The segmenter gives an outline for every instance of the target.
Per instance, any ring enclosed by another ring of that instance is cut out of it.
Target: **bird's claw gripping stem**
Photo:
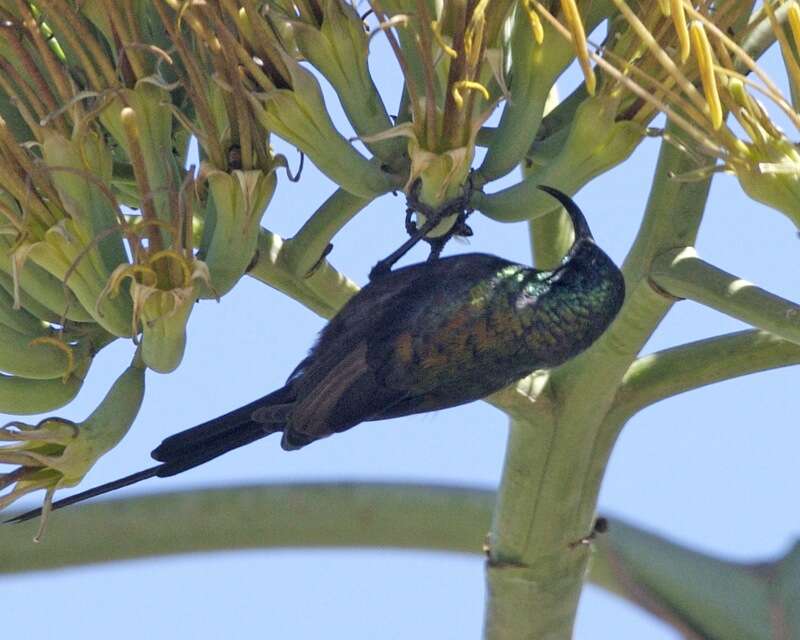
[[[416,180],[407,199],[408,206],[406,211],[405,228],[410,237],[396,250],[386,258],[378,262],[371,270],[369,276],[370,281],[389,272],[396,262],[400,259],[421,240],[428,242],[431,247],[428,261],[436,260],[450,238],[456,235],[468,237],[472,235],[472,231],[466,223],[466,219],[474,211],[469,205],[473,190],[472,174],[470,173],[468,180],[461,195],[444,203],[438,208],[434,209],[419,201],[417,195],[420,184],[420,180]],[[442,220],[455,213],[459,214],[451,229],[441,236],[434,238],[426,237]],[[427,221],[419,228],[413,223],[411,218],[414,213],[422,213]]]

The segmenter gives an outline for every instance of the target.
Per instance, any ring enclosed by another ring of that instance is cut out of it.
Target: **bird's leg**
[[[417,195],[421,183],[418,179],[412,187],[411,192],[408,196],[408,207],[406,211],[405,226],[410,238],[386,258],[378,262],[370,272],[369,279],[372,280],[390,271],[393,265],[421,240],[425,241],[432,247],[427,261],[432,261],[438,259],[444,247],[451,237],[455,235],[466,237],[472,236],[472,230],[466,223],[466,218],[474,211],[468,206],[473,190],[471,173],[469,179],[461,195],[446,203],[434,210],[419,201]],[[426,238],[427,234],[431,231],[444,219],[455,213],[460,214],[449,231],[436,238]],[[417,227],[410,217],[417,212],[422,213],[426,218],[426,222],[421,227]]]
[[[437,212],[439,221],[455,213],[459,214],[450,229],[444,234],[435,238],[423,238],[431,246],[428,263],[438,259],[444,247],[453,236],[464,237],[471,237],[473,233],[472,229],[466,224],[466,220],[474,210],[468,205],[473,191],[472,174],[471,172],[461,195],[457,198],[443,205]]]
[[[389,272],[395,263],[399,260],[428,233],[437,225],[440,219],[436,217],[437,212],[418,201],[417,196],[421,182],[418,178],[413,185],[407,200],[409,205],[406,214],[405,225],[410,237],[395,251],[386,258],[378,262],[371,270],[369,276],[370,281]],[[415,212],[423,213],[427,219],[425,224],[419,228],[411,222],[411,215]]]
[[[430,231],[438,224],[438,221],[430,217],[423,226],[417,229],[411,237],[407,240],[396,250],[386,258],[378,262],[372,269],[369,275],[369,279],[372,280],[389,272],[394,264],[399,260]]]
[[[452,237],[471,237],[473,232],[470,226],[466,224],[465,220],[469,213],[463,211],[457,219],[449,231],[445,234],[436,238],[425,238],[425,240],[430,246],[430,252],[427,261],[432,262],[438,259],[444,247]]]

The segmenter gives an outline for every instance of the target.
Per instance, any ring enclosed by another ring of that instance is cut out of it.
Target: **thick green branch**
[[[703,386],[749,374],[790,365],[800,364],[800,346],[781,339],[768,332],[749,330],[697,341],[647,355],[636,360],[626,373],[612,410],[615,421],[624,421],[645,407],[664,399]]]
[[[702,260],[693,248],[687,247],[682,249],[676,249],[657,257],[653,262],[651,276],[656,285],[674,297],[691,299],[800,345],[800,305],[770,293],[745,280],[724,271]]]
[[[708,180],[687,185],[674,182],[669,175],[689,170],[691,161],[684,153],[664,144],[642,227],[623,269],[627,285],[626,303],[612,326],[589,351],[551,373],[545,390],[553,401],[549,415],[540,411],[513,419],[490,541],[489,596],[486,636],[492,640],[512,638],[568,638],[589,558],[586,546],[573,544],[591,531],[600,484],[612,446],[623,423],[610,425],[605,419],[626,371],[673,302],[655,291],[648,279],[651,259],[670,248],[690,244],[696,235],[709,187]]]
[[[382,547],[428,549],[480,554],[495,494],[485,490],[436,486],[352,483],[332,484],[299,484],[267,485],[160,494],[86,504],[52,514],[42,544],[30,542],[39,523],[0,526],[0,573],[12,573],[179,553],[256,548],[295,547]]]
[[[783,612],[771,602],[769,580],[764,573],[754,571],[752,566],[730,562],[696,552],[622,522],[615,521],[611,523],[610,535],[600,538],[592,575],[601,579],[602,584],[677,628],[683,637],[693,640],[725,640],[733,638],[760,640],[795,636],[788,634],[783,636],[779,630]]]
[[[551,269],[557,267],[561,259],[569,248],[573,238],[572,226],[568,217],[561,208],[540,218],[528,222],[528,226],[535,266],[541,269]]]
[[[53,514],[47,534],[40,545],[31,542],[37,523],[0,526],[0,574],[11,574],[166,555],[231,550],[283,548],[374,548],[421,549],[483,555],[483,543],[495,497],[493,491],[454,487],[393,484],[300,484],[266,485],[167,493],[86,504]],[[782,617],[790,621],[797,612],[797,599],[792,597],[800,579],[800,546],[782,559],[753,571],[752,567],[705,556],[623,522],[612,520],[608,533],[597,537],[589,579],[598,585],[645,608],[681,630],[704,631],[702,638],[770,638],[770,625]],[[511,573],[520,569],[510,566],[503,569]],[[590,546],[580,544],[586,554]]]

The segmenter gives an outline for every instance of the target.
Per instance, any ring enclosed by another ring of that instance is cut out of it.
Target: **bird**
[[[361,423],[441,410],[482,399],[534,371],[557,367],[584,351],[608,328],[624,302],[625,288],[622,272],[595,242],[582,211],[568,195],[543,184],[539,188],[554,197],[566,210],[574,229],[573,243],[558,267],[548,270],[539,270],[482,252],[454,255],[390,270],[383,270],[351,298],[320,332],[319,338],[282,387],[236,410],[165,438],[151,453],[157,465],[52,503],[54,510],[154,477],[169,478],[267,436],[280,432],[282,449],[295,450]],[[9,520],[18,523],[42,514],[38,508]]]

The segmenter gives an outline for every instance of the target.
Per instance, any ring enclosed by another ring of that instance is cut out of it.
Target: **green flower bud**
[[[392,186],[388,176],[379,167],[362,156],[338,131],[329,117],[318,82],[313,75],[284,53],[283,60],[290,73],[292,89],[275,89],[263,94],[251,95],[254,111],[262,126],[275,133],[300,149],[331,179],[349,192],[362,197],[374,197],[390,190]]]
[[[200,290],[211,286],[208,269],[202,261],[187,257],[172,250],[164,250],[147,257],[146,264],[121,265],[112,275],[107,286],[101,294],[101,299],[112,299],[116,297],[124,281],[130,280],[130,295],[133,301],[130,332],[135,335],[142,331],[141,358],[149,368],[162,373],[172,372],[181,363],[186,343],[186,324]],[[182,276],[182,281],[177,287],[159,280],[156,269],[159,261],[170,262]]]
[[[536,218],[553,210],[553,200],[536,187],[541,184],[552,185],[572,195],[593,178],[625,160],[632,152],[642,139],[645,132],[642,126],[634,122],[616,120],[620,98],[599,93],[595,96],[588,98],[578,107],[572,126],[562,148],[552,161],[534,170],[520,183],[490,195],[478,194],[473,198],[473,204],[486,215],[497,220],[509,222]]]
[[[202,254],[209,271],[212,290],[203,297],[220,297],[229,291],[244,274],[255,256],[261,220],[275,190],[277,180],[274,172],[236,170],[230,173],[213,170],[208,173],[210,195],[205,225],[205,238],[202,247]]]
[[[81,388],[91,360],[85,360],[83,364],[69,375],[66,379],[60,378],[45,380],[39,380],[10,375],[0,374],[0,412],[8,414],[21,415],[40,414],[60,408],[73,400]]]
[[[158,218],[167,223],[172,223],[173,212],[171,199],[179,184],[182,170],[174,151],[173,127],[174,119],[171,97],[166,90],[150,82],[139,82],[134,89],[122,90],[100,114],[100,120],[129,159],[140,150],[146,180],[149,187],[149,194],[139,194],[140,199],[147,195]],[[123,112],[130,108],[135,115],[136,143],[137,149],[133,149],[123,121]]]
[[[508,75],[514,79],[510,84],[510,93],[498,126],[488,147],[486,156],[478,172],[487,181],[505,175],[523,160],[537,133],[551,89],[558,78],[575,57],[575,47],[567,40],[547,21],[542,21],[542,42],[538,44],[533,34],[528,11],[521,4],[515,13],[509,51],[510,67]],[[590,32],[610,13],[611,8],[602,2],[594,2],[584,17],[586,32]],[[540,193],[542,201],[548,197]]]
[[[106,266],[92,235],[71,219],[64,219],[48,230],[41,241],[21,244],[15,253],[15,257],[23,266],[27,259],[40,266],[66,285],[85,309],[89,311],[94,320],[112,334],[119,336],[130,335],[129,331],[132,306],[129,296],[120,296],[113,300],[101,297],[112,272]]]
[[[0,447],[0,464],[17,465],[16,469],[0,477],[0,488],[13,485],[13,489],[0,498],[0,509],[4,508],[25,494],[41,489],[47,490],[42,527],[36,537],[41,536],[49,505],[56,489],[77,485],[100,457],[119,443],[131,426],[143,401],[145,385],[145,369],[132,364],[116,381],[98,407],[87,419],[77,424],[61,418],[48,418],[35,425],[13,422],[0,429],[0,441],[16,443]]]
[[[778,162],[762,162],[755,166],[737,165],[735,171],[741,185],[745,192],[754,199],[780,211],[789,217],[798,229],[800,229],[800,156],[794,146],[787,141],[785,145],[776,144],[776,148],[783,145],[785,154]]]
[[[359,136],[370,136],[393,127],[382,100],[372,80],[368,66],[368,37],[361,19],[353,7],[339,0],[325,0],[323,10],[323,19],[320,27],[300,21],[291,22],[296,43],[303,56],[322,73],[335,89],[350,122]],[[386,140],[380,143],[366,144],[372,152],[388,162],[396,161],[403,156],[404,148],[400,140]]]

